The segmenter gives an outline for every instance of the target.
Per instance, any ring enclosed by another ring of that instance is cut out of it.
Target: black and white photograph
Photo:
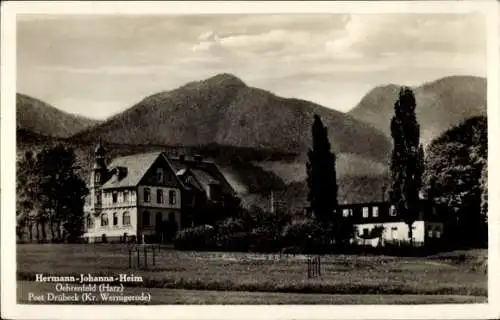
[[[111,306],[295,305],[308,306],[349,305],[351,311],[364,305],[485,306],[492,304],[491,246],[497,246],[495,218],[488,214],[497,197],[488,197],[488,159],[492,157],[492,133],[498,120],[498,82],[498,61],[492,64],[491,37],[498,45],[498,10],[495,2],[450,1],[443,7],[403,5],[396,0],[378,8],[356,1],[330,5],[332,12],[315,11],[313,1],[308,11],[286,10],[295,3],[274,3],[274,10],[246,10],[234,3],[214,2],[205,13],[203,1],[155,10],[144,4],[147,12],[128,10],[126,4],[99,12],[99,3],[80,11],[54,5],[52,10],[11,10],[12,43],[1,43],[12,48],[11,75],[2,77],[2,113],[2,163],[9,161],[10,175],[2,164],[2,232],[9,228],[9,242],[2,236],[2,251],[11,250],[12,283],[7,292],[15,305],[29,308],[50,305],[56,310],[64,305]],[[6,126],[11,127],[11,151],[4,151]],[[6,294],[2,271],[2,300]]]

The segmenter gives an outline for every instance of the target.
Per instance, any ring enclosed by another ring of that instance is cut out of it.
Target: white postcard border
[[[500,275],[499,250],[500,246],[499,213],[499,190],[500,172],[494,161],[500,157],[498,134],[500,113],[498,106],[499,96],[499,39],[498,6],[495,1],[465,1],[363,2],[359,1],[347,2],[200,2],[193,3],[187,2],[73,2],[69,1],[53,2],[14,2],[2,3],[1,102],[1,215],[1,293],[2,317],[9,319],[161,319],[169,318],[182,319],[231,319],[238,318],[261,319],[322,319],[326,318],[373,319],[456,319],[498,318],[500,314],[494,302],[499,302]],[[488,300],[487,304],[441,305],[399,305],[389,306],[367,305],[259,306],[135,306],[125,305],[107,306],[19,305],[16,301],[16,277],[15,206],[15,161],[16,147],[15,143],[16,41],[16,15],[21,13],[72,14],[149,14],[215,13],[329,13],[417,13],[456,13],[479,12],[487,17],[488,61],[488,149],[489,201]]]

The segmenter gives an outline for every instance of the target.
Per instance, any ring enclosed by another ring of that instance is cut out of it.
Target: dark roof
[[[217,184],[221,183],[207,172],[199,169],[192,169],[191,171],[194,176],[198,181],[204,185]]]
[[[110,172],[118,168],[126,168],[124,174],[120,177],[114,174],[100,188],[105,189],[131,187],[138,185],[146,173],[157,159],[161,156],[164,156],[173,171],[178,178],[184,174],[188,169],[199,182],[205,185],[214,184],[223,184],[228,192],[234,193],[233,189],[219,169],[215,163],[209,161],[191,160],[186,159],[182,160],[178,158],[168,157],[162,152],[154,152],[150,153],[144,153],[125,156],[114,159],[108,167]],[[181,178],[178,180],[182,187],[186,188]]]
[[[191,172],[200,183],[207,184],[213,184],[220,183],[225,190],[224,191],[234,195],[234,190],[220,170],[218,166],[214,162],[205,160],[194,160],[187,158],[183,160],[177,157],[168,157],[169,161],[177,175],[183,175],[187,168]]]
[[[123,167],[127,170],[125,175],[120,179],[114,174],[107,182],[103,184],[101,188],[104,189],[126,187],[130,187],[138,185],[141,180],[157,158],[161,155],[161,152],[156,152],[152,153],[148,153],[138,154],[115,158],[108,167],[111,170],[118,167]]]

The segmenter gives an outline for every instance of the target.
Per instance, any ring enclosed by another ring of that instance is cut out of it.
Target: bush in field
[[[306,219],[293,220],[284,227],[282,233],[283,242],[284,246],[289,247],[297,247],[305,249],[310,249],[313,240],[321,237],[322,233],[322,229],[320,225],[315,220],[304,218]]]
[[[217,233],[220,234],[228,234],[245,231],[244,230],[244,222],[240,219],[239,219],[231,217],[224,220],[220,223],[218,224],[217,229]]]
[[[275,228],[271,228],[268,226],[260,226],[252,230],[249,236],[252,251],[261,252],[277,252],[281,247],[281,232],[276,232]]]
[[[211,226],[205,225],[184,229],[177,233],[174,239],[174,245],[176,249],[183,250],[200,250],[207,249],[211,247],[214,240],[215,234],[215,229]]]
[[[216,244],[215,244],[218,249],[240,251],[244,251],[248,250],[249,242],[249,233],[245,231],[245,226],[244,222],[240,219],[231,217],[222,221],[217,227],[216,233]]]
[[[240,251],[244,252],[248,251],[251,243],[250,233],[246,232],[237,232],[235,233],[217,235],[215,245],[217,250],[228,251]]]

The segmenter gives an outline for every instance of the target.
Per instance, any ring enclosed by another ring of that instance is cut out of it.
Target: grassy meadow
[[[185,252],[163,248],[156,256],[153,267],[151,252],[148,253],[148,268],[136,268],[137,257],[134,256],[132,268],[129,268],[129,258],[127,246],[115,244],[83,245],[33,244],[17,245],[17,272],[19,282],[33,281],[37,273],[48,275],[76,275],[80,273],[96,275],[115,275],[119,273],[134,274],[143,278],[143,283],[133,283],[129,285],[161,290],[172,297],[172,289],[190,290],[194,293],[205,292],[204,297],[215,290],[238,291],[234,301],[242,301],[253,292],[265,292],[271,297],[275,297],[270,293],[288,293],[287,298],[283,295],[283,300],[270,297],[271,301],[294,301],[298,299],[297,294],[314,293],[320,301],[326,302],[333,298],[319,295],[406,295],[406,298],[388,299],[396,303],[411,303],[410,295],[439,295],[443,298],[431,298],[429,303],[463,301],[452,296],[470,297],[469,301],[485,300],[487,296],[487,275],[484,271],[487,250],[474,250],[445,253],[428,257],[404,257],[349,255],[326,255],[321,257],[321,279],[307,279],[307,255],[290,255],[226,252]],[[373,302],[389,303],[382,298],[372,297]],[[298,295],[304,297],[304,304],[309,300],[304,295]],[[171,303],[183,299],[178,297]],[[355,303],[360,299],[350,299]]]

